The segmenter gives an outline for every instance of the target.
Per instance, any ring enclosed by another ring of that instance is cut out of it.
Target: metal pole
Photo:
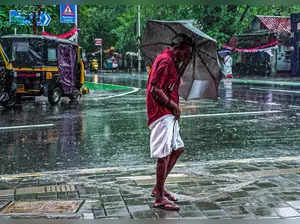
[[[15,26],[14,31],[15,36],[17,33],[17,28]]]
[[[78,14],[76,13],[78,13],[77,9],[77,5],[75,5],[75,12],[76,10],[75,17],[75,25],[77,29],[77,35],[75,37],[75,42],[78,43],[78,37],[79,33],[78,24]]]
[[[140,9],[141,11],[141,7],[142,6],[138,5],[138,71],[140,74],[141,70],[141,53],[140,49],[141,39],[141,33],[140,24],[141,14]]]
[[[100,51],[100,72],[101,72],[103,67],[102,60],[103,53],[102,50],[102,46],[101,44]]]

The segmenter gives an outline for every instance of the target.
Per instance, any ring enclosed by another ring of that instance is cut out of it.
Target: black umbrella
[[[179,95],[185,99],[217,99],[218,95],[218,89],[219,83],[223,75],[220,73],[219,62],[217,55],[217,44],[215,40],[194,26],[192,21],[188,20],[172,21],[149,20],[147,22],[142,41],[141,48],[146,64],[151,66],[153,63],[157,55],[163,51],[166,47],[171,46],[172,39],[179,33],[183,33],[191,37],[193,41],[192,58],[181,77],[182,79],[179,90]]]

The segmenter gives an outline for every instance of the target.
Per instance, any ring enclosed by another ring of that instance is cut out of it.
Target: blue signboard
[[[27,17],[20,12],[22,11],[14,10],[10,10],[9,13],[9,20],[11,23],[15,23],[21,25],[31,25],[31,21],[30,20],[26,18]]]
[[[38,22],[37,21],[37,25],[42,26],[48,26],[51,21],[51,17],[46,13],[42,12],[40,14],[40,18]]]
[[[21,25],[32,25],[32,14],[29,15],[29,17],[20,11],[16,10],[10,10],[9,13],[9,20],[11,23],[15,23]],[[48,26],[51,20],[51,17],[46,13],[42,12],[41,11],[39,20],[37,21],[37,25],[40,26]]]
[[[68,4],[66,5],[60,5],[60,23],[76,23],[77,15],[77,5],[74,5]]]

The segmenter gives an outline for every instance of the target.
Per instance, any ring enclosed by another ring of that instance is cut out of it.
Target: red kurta
[[[163,90],[166,95],[173,101],[177,104],[179,103],[179,94],[178,96],[179,80],[178,69],[174,62],[171,49],[167,48],[159,55],[156,58],[151,69],[151,72],[149,76],[146,91],[146,102],[147,108],[148,126],[153,122],[159,118],[167,114],[172,114],[172,111],[165,106],[161,104],[155,100],[150,92],[151,84]]]

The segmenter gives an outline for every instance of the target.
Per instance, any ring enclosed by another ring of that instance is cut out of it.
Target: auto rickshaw
[[[57,104],[63,96],[69,97],[74,102],[78,101],[82,93],[87,91],[83,87],[85,72],[79,45],[71,41],[59,38],[46,36],[22,34],[16,35],[8,35],[0,37],[0,105],[7,107],[11,107],[15,105],[17,99],[21,99],[21,96],[39,96],[43,95],[47,97],[50,104],[53,105]]]

